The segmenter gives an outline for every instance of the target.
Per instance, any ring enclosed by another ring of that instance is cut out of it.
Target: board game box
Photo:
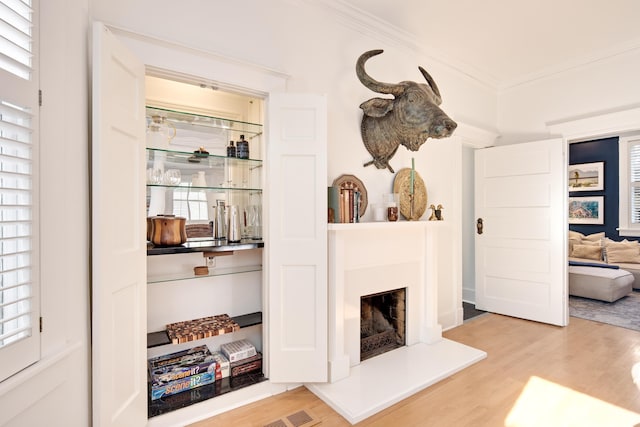
[[[210,383],[216,379],[216,357],[211,353],[206,345],[202,345],[197,347],[149,359],[148,362],[149,378],[152,400]]]
[[[215,369],[215,376],[216,380],[222,379],[230,376],[230,364],[229,360],[225,356],[225,355],[218,351],[212,353],[212,355],[216,364]]]
[[[165,383],[179,379],[209,371],[213,372],[215,368],[215,359],[206,345],[202,345],[197,347],[153,358],[148,360],[148,364],[149,374],[151,382]]]
[[[168,396],[209,384],[215,382],[215,372],[205,372],[165,383],[152,383],[151,388],[151,401],[156,400],[166,396]]]

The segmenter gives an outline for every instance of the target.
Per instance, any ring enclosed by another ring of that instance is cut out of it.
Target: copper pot
[[[157,246],[177,246],[187,242],[186,229],[186,219],[182,217],[177,217],[174,215],[158,215],[147,219],[147,232],[148,240]]]

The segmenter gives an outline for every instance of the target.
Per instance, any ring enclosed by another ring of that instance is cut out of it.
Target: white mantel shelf
[[[414,228],[428,226],[435,226],[446,223],[443,221],[405,221],[402,220],[394,222],[385,221],[373,222],[343,223],[328,223],[328,231],[354,231],[384,229],[402,229],[405,227],[409,227]]]
[[[442,328],[438,321],[438,257],[443,256],[438,250],[439,239],[450,239],[446,221],[400,221],[328,224],[328,238],[329,290],[328,295],[329,325],[329,384],[307,384],[308,388],[353,424],[446,377],[486,357],[485,352],[442,338]],[[406,346],[360,362],[360,298],[363,296],[404,287],[407,291],[405,330]]]

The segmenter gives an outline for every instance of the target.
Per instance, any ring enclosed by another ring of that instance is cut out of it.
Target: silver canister
[[[222,200],[216,200],[217,205],[214,208],[213,234],[213,238],[216,240],[224,240],[226,237],[226,232],[225,209],[225,202]]]
[[[229,220],[228,227],[228,234],[227,238],[228,242],[232,243],[241,241],[241,222],[240,220],[238,206],[234,205],[228,206],[228,216]]]

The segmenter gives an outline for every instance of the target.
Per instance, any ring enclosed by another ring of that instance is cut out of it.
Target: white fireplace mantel
[[[349,421],[354,424],[430,385],[443,379],[486,357],[486,353],[442,337],[442,329],[438,321],[438,282],[444,276],[438,274],[438,265],[447,264],[442,257],[451,256],[446,250],[441,254],[438,250],[440,239],[451,239],[441,221],[401,221],[346,224],[329,224],[328,239],[329,288],[328,295],[329,323],[329,382],[306,384],[309,389]],[[406,345],[360,362],[360,297],[393,289],[406,288]]]
[[[427,221],[402,221],[398,222],[378,222],[347,224],[329,224],[329,381],[335,382],[349,375],[350,368],[360,363],[360,297],[367,295],[399,288],[406,288],[406,345],[412,345],[419,342],[432,343],[442,339],[442,329],[437,320],[437,252],[435,242],[438,228],[429,226]]]

